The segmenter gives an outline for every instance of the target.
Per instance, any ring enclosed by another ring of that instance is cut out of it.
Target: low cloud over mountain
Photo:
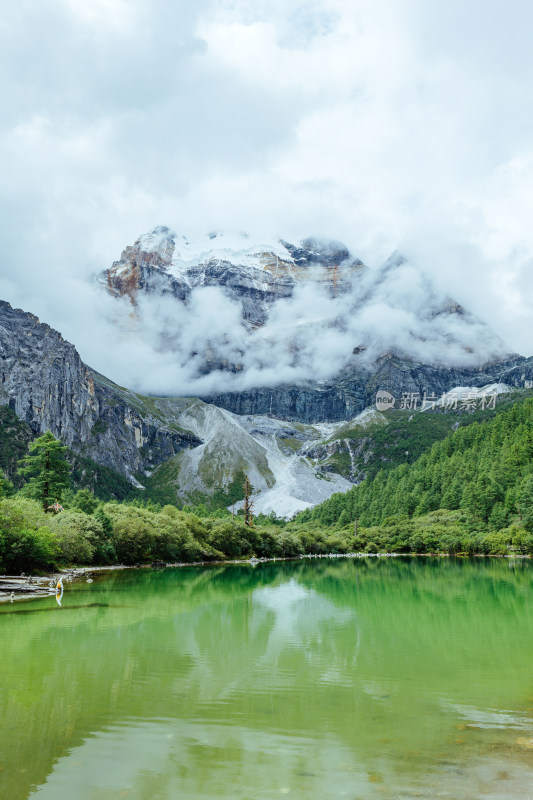
[[[203,396],[214,392],[235,391],[307,380],[316,381],[330,379],[345,369],[366,370],[386,353],[440,367],[475,367],[505,356],[510,351],[488,326],[435,288],[430,278],[396,252],[378,269],[369,269],[341,243],[310,238],[295,245],[285,241],[254,242],[244,235],[232,236],[213,233],[195,242],[164,227],[158,227],[125,249],[120,260],[100,276],[101,285],[115,300],[104,332],[111,372],[117,380],[147,393]]]

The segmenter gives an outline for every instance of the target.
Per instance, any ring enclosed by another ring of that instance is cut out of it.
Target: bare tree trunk
[[[244,483],[244,490],[245,494],[244,503],[244,524],[250,527],[253,527],[253,517],[252,513],[253,505],[253,501],[250,500],[251,490],[251,485],[247,476]]]

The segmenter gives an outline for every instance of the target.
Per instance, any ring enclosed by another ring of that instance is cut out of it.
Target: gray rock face
[[[257,281],[257,276],[247,268],[239,265],[235,265],[228,261],[221,261],[212,259],[203,264],[191,268],[187,274],[192,286],[208,286],[221,287],[234,299],[241,303],[243,321],[248,328],[258,327],[264,324],[268,316],[269,307],[278,299],[292,297],[295,281],[287,276],[277,276],[265,271],[261,276],[261,281]]]
[[[349,419],[355,416],[365,407],[364,400],[365,394],[363,386],[355,385],[347,389],[333,381],[321,385],[310,383],[299,385],[282,385],[271,388],[265,387],[239,392],[222,393],[202,399],[240,415],[270,415],[278,419],[308,423],[325,422]]]
[[[283,240],[282,243],[296,263],[304,265],[317,264],[324,266],[333,267],[353,259],[347,247],[343,243],[332,241],[325,243],[312,238],[307,238],[301,242],[300,246],[296,246]],[[354,262],[363,268],[363,262],[356,258]]]
[[[317,445],[312,444],[302,450],[305,456],[313,459],[321,463],[321,468],[326,472],[335,472],[335,468],[327,461],[331,456],[337,453],[345,452],[349,455],[350,463],[350,467],[349,472],[344,472],[344,477],[347,477],[352,483],[357,484],[361,482],[367,477],[364,466],[373,455],[372,448],[372,437],[363,437],[355,441],[349,438],[342,439],[338,439]]]
[[[24,420],[36,434],[49,430],[73,450],[126,475],[152,469],[184,448],[197,446],[201,441],[191,433],[171,429],[162,425],[137,396],[119,388],[84,364],[73,346],[64,340],[60,333],[39,322],[38,318],[0,301],[0,403],[10,406],[20,419]]]
[[[386,355],[379,360],[375,371],[352,369],[328,382],[297,385],[288,385],[217,394],[203,399],[235,413],[248,415],[265,414],[284,420],[306,423],[333,422],[351,419],[368,407],[374,405],[377,390],[386,390],[400,400],[404,393],[418,395],[421,402],[425,392],[439,397],[456,386],[480,387],[493,383],[505,383],[512,386],[524,387],[527,381],[533,381],[533,357],[528,359],[517,355],[507,361],[498,361],[478,369],[441,368],[424,365]]]

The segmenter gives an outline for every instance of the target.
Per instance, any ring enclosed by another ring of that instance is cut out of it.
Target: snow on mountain
[[[470,403],[475,404],[482,402],[487,404],[494,398],[512,391],[508,385],[501,383],[494,383],[479,387],[472,387],[458,386],[445,393],[439,398],[420,409],[424,411],[433,407],[442,408],[452,407],[459,404],[466,406]]]
[[[296,246],[282,240],[252,243],[245,234],[210,234],[194,243],[163,226],[159,226],[137,239],[133,245],[126,247],[121,256],[99,279],[114,297],[128,297],[137,310],[147,298],[172,297],[180,303],[188,304],[194,291],[210,287],[221,290],[220,306],[222,314],[232,317],[230,306],[235,304],[245,329],[249,332],[263,326],[268,319],[270,309],[277,300],[292,298],[298,285],[309,284],[326,287],[336,295],[349,290],[351,278],[365,269],[363,263],[351,255],[345,246],[337,242],[321,242],[315,239],[304,240]]]
[[[313,239],[304,240],[298,246],[279,240],[251,242],[247,234],[241,233],[213,232],[193,242],[183,235],[178,235],[165,226],[158,226],[150,232],[139,237],[134,244],[130,251],[157,255],[167,267],[168,273],[177,278],[187,278],[189,269],[212,262],[225,262],[243,267],[282,274],[287,274],[297,280],[307,277],[319,278],[321,266],[339,267],[341,265],[359,270],[364,266],[360,260],[351,258],[347,249],[342,243],[329,241],[323,242]],[[316,270],[306,273],[302,272],[302,266],[309,267],[316,265]]]
[[[287,249],[279,241],[267,242],[252,245],[245,234],[212,233],[195,242],[190,242],[185,236],[172,233],[167,227],[159,226],[149,233],[142,236],[135,242],[134,247],[138,246],[139,252],[165,254],[171,251],[168,270],[177,277],[185,274],[190,267],[211,261],[226,261],[258,269],[264,269],[263,257],[266,252],[283,262],[294,264],[292,257]]]

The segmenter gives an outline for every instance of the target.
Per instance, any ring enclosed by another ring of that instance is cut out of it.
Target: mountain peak
[[[296,244],[279,239],[252,241],[246,233],[211,232],[195,241],[175,232],[166,226],[160,225],[138,238],[133,245],[125,248],[121,256],[102,277],[110,293],[116,296],[128,296],[134,305],[139,291],[171,293],[183,300],[198,286],[225,286],[227,291],[233,287],[238,293],[245,289],[262,295],[260,313],[242,315],[253,325],[263,324],[265,317],[266,304],[291,295],[295,285],[303,281],[328,286],[334,294],[347,290],[351,278],[365,268],[363,262],[352,255],[344,244],[336,241],[309,237]],[[162,281],[161,272],[168,276]]]
[[[249,267],[279,273],[281,264],[285,266],[287,273],[293,270],[295,278],[299,277],[302,268],[322,267],[326,268],[351,266],[357,270],[363,267],[363,262],[352,256],[346,245],[338,241],[313,237],[306,238],[295,244],[281,239],[262,239],[252,240],[246,232],[239,233],[212,231],[194,241],[183,235],[179,235],[165,225],[159,225],[137,239],[132,247],[127,247],[121,256],[121,262],[136,254],[158,255],[165,265],[172,265],[172,272],[181,273],[191,267],[214,261],[233,263],[238,266]],[[154,267],[153,259],[148,259]],[[113,266],[119,265],[116,261]]]

